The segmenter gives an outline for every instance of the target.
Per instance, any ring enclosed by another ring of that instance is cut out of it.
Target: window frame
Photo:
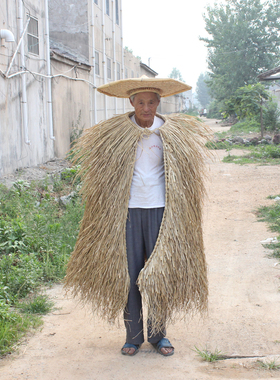
[[[118,0],[115,0],[115,8],[116,15],[115,17],[117,26],[118,25],[120,25],[119,20],[119,5]]]
[[[110,58],[108,56],[107,58],[107,79],[112,79],[112,62]]]
[[[97,51],[95,51],[95,75],[99,75],[98,76],[100,75],[100,71],[99,56],[99,52]]]
[[[110,0],[106,0],[105,9],[106,14],[109,16],[110,16]]]
[[[117,62],[116,69],[116,74],[117,78],[115,79],[120,80],[121,78],[121,66],[119,62]]]
[[[39,21],[36,17],[32,16],[30,16],[29,15],[30,19],[27,30],[27,41],[28,53],[35,54],[33,55],[39,56],[40,51],[39,46]],[[33,33],[34,31],[35,30],[31,30],[32,24],[32,22],[36,22],[35,27],[37,34],[37,35]],[[34,42],[36,41],[37,43],[35,44]]]

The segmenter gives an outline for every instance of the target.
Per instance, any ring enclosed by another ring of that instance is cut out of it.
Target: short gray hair
[[[129,98],[132,103],[133,103],[134,99],[137,94],[135,94],[129,97]],[[157,93],[154,94],[156,94],[159,101],[161,100],[161,96]]]

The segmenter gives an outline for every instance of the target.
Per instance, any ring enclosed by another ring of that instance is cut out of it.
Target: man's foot
[[[155,343],[152,344],[157,351],[159,353],[164,356],[170,356],[174,354],[174,348],[170,342],[167,338],[162,338],[159,342]]]
[[[134,356],[139,350],[140,345],[136,345],[127,343],[125,343],[121,350],[121,352],[123,355]]]

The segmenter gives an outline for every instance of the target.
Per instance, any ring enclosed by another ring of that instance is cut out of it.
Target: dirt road
[[[168,336],[174,345],[176,351],[174,356],[167,358],[160,356],[146,342],[135,357],[124,357],[119,353],[125,338],[124,328],[111,327],[92,317],[89,310],[83,309],[73,300],[65,297],[60,286],[53,287],[49,292],[56,302],[56,310],[44,318],[44,328],[24,342],[17,353],[3,360],[0,365],[0,379],[65,380],[130,379],[176,379],[180,380],[237,379],[263,379],[280,378],[280,371],[269,371],[259,368],[256,364],[257,358],[271,362],[275,359],[280,365],[280,266],[276,260],[266,257],[269,252],[260,242],[275,235],[267,230],[266,224],[257,221],[254,211],[258,206],[275,202],[267,199],[266,196],[279,194],[280,176],[280,167],[247,165],[224,164],[219,160],[227,153],[219,151],[213,162],[209,162],[210,178],[208,185],[208,198],[205,205],[204,225],[205,243],[209,273],[210,296],[209,301],[209,315],[204,321],[196,317],[188,322],[179,321],[168,329]],[[201,349],[218,350],[227,355],[240,357],[212,363],[203,362],[193,350],[195,346]]]

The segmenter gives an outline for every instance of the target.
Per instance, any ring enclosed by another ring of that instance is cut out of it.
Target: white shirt
[[[165,178],[164,169],[163,146],[159,131],[157,129],[165,123],[160,117],[155,116],[153,125],[148,129],[154,131],[154,133],[149,135],[144,136],[139,140],[137,148],[135,166],[132,181],[128,208],[157,208],[165,206]],[[130,119],[137,125],[134,114]]]

